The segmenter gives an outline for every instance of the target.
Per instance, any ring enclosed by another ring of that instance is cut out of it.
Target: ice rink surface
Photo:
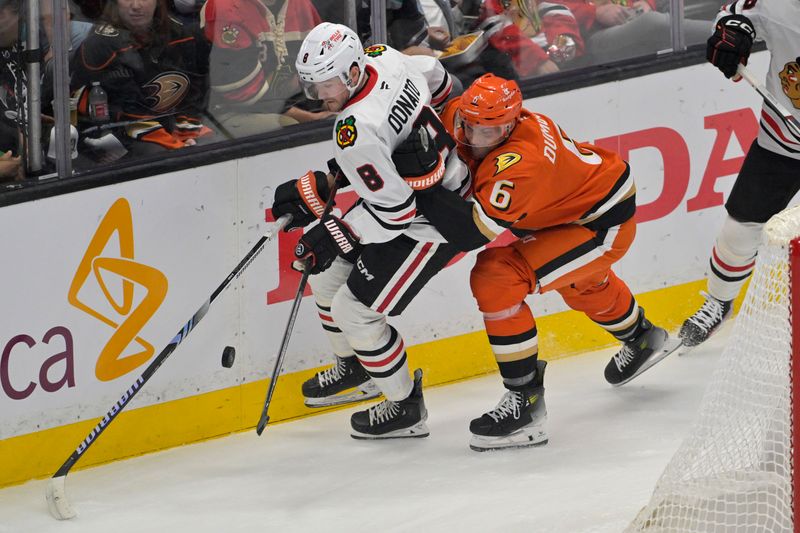
[[[646,503],[663,468],[689,430],[706,385],[731,329],[730,323],[719,334],[688,355],[672,355],[625,386],[614,389],[603,380],[603,369],[615,349],[551,362],[545,378],[549,444],[535,448],[478,453],[469,450],[468,421],[495,406],[503,392],[498,374],[425,391],[431,434],[428,438],[373,442],[357,441],[349,437],[349,417],[356,407],[269,427],[260,438],[252,431],[69,474],[66,492],[80,515],[72,521],[57,522],[46,512],[44,480],[0,490],[0,533],[215,532],[439,532],[621,532]]]

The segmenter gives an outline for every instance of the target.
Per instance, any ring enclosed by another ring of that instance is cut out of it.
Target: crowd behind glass
[[[720,0],[667,0],[91,0],[40,0],[32,7],[27,0],[0,0],[0,75],[2,82],[0,133],[0,191],[33,179],[80,174],[114,163],[260,134],[331,117],[331,113],[303,96],[293,65],[303,37],[319,22],[331,21],[355,27],[366,46],[379,39],[407,54],[435,55],[466,86],[485,72],[519,80],[641,56],[672,48],[676,39],[689,46],[706,41]],[[56,128],[56,94],[69,95],[69,127]],[[68,77],[55,75],[54,57],[67,58]],[[58,143],[69,160],[67,173],[57,163]],[[61,34],[53,30],[60,3],[64,16]],[[672,21],[669,12],[677,7],[683,14]],[[386,10],[383,17],[375,17],[376,5]],[[68,42],[64,50],[49,43]],[[58,90],[59,78],[70,85]],[[378,20],[386,25],[371,31]],[[42,78],[33,84],[30,76]]]

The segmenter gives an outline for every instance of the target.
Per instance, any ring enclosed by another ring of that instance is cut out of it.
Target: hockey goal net
[[[794,515],[800,494],[793,464],[793,452],[800,444],[800,430],[795,422],[800,420],[800,391],[795,391],[793,385],[800,369],[800,311],[793,322],[793,309],[800,309],[800,206],[782,211],[767,223],[753,278],[735,324],[732,337],[722,355],[701,404],[697,421],[656,484],[651,500],[625,532],[671,533],[792,532],[797,521]]]

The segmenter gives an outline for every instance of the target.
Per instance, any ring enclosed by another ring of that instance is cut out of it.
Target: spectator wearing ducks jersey
[[[95,25],[71,61],[71,88],[80,94],[78,103],[79,125],[85,130],[100,125],[92,123],[89,111],[89,93],[93,82],[97,82],[107,93],[110,121],[119,126],[109,129],[133,156],[144,155],[195,145],[200,138],[209,138],[213,132],[201,122],[205,103],[208,49],[204,39],[168,15],[165,0],[110,0],[108,23]]]

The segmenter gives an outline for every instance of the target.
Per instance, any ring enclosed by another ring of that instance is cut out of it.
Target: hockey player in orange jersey
[[[547,443],[543,379],[546,362],[538,360],[537,326],[525,299],[529,294],[557,291],[571,308],[582,312],[624,344],[605,369],[605,378],[615,386],[626,383],[673,351],[680,344],[669,339],[666,331],[650,323],[627,286],[610,268],[627,253],[635,236],[635,186],[628,164],[614,152],[570,139],[550,117],[523,109],[521,93],[516,83],[488,74],[475,81],[459,99],[453,99],[443,111],[442,121],[456,140],[461,157],[467,161],[473,173],[474,194],[471,203],[454,196],[423,196],[417,205],[450,242],[465,250],[479,247],[509,229],[519,237],[512,245],[482,250],[471,273],[471,289],[484,318],[486,331],[507,391],[497,407],[471,422],[473,450],[537,445]]]

